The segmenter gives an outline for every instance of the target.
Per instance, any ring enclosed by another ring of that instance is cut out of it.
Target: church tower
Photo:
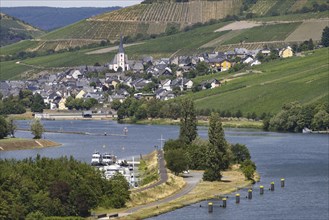
[[[122,70],[125,70],[125,53],[123,45],[123,43],[122,34],[120,37],[120,43],[118,52],[117,57],[117,62],[118,66],[122,68]]]
[[[129,70],[128,58],[125,52],[123,45],[123,39],[121,34],[120,39],[120,44],[118,49],[118,53],[115,56],[113,60],[109,65],[109,69],[111,70],[118,71],[119,67],[120,69],[120,66],[123,72],[127,70]]]

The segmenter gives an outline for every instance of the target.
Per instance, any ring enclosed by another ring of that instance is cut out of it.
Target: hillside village
[[[129,60],[124,48],[121,37],[119,49],[112,61],[104,65],[88,66],[81,66],[54,74],[44,74],[38,78],[32,80],[20,81],[0,81],[0,91],[4,97],[12,96],[17,96],[21,90],[31,90],[33,94],[38,93],[43,97],[45,104],[48,104],[51,110],[67,110],[66,101],[69,96],[85,100],[93,98],[100,104],[111,103],[118,99],[121,103],[128,97],[133,96],[137,99],[146,98],[146,99],[155,98],[161,100],[169,100],[183,94],[182,91],[197,91],[219,87],[224,82],[220,79],[212,78],[214,79],[204,81],[199,84],[195,84],[192,79],[201,71],[205,74],[211,74],[217,72],[227,71],[239,65],[248,66],[260,65],[262,63],[256,58],[260,56],[265,57],[270,56],[271,50],[267,49],[259,50],[248,50],[244,48],[236,48],[231,51],[222,52],[204,53],[197,56],[178,56],[171,58],[161,58],[156,60],[151,57],[145,57],[140,60]],[[292,57],[294,54],[290,46],[277,50],[279,56],[283,58]]]

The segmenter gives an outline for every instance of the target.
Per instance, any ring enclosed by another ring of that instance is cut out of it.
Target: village
[[[141,60],[129,60],[124,48],[121,38],[118,52],[112,61],[102,66],[98,64],[93,66],[81,66],[53,74],[42,74],[37,78],[32,80],[12,81],[0,81],[0,91],[4,97],[13,96],[18,96],[21,90],[28,90],[41,95],[46,105],[48,105],[50,110],[62,110],[73,109],[68,106],[67,98],[71,97],[84,100],[93,99],[99,104],[106,106],[107,103],[111,103],[115,101],[123,102],[128,97],[164,100],[172,99],[183,94],[183,91],[191,91],[196,92],[202,90],[215,88],[220,86],[224,81],[215,78],[201,82],[200,84],[195,84],[192,79],[199,75],[206,75],[218,72],[229,71],[234,68],[238,71],[240,67],[252,66],[261,64],[260,58],[270,57],[273,50],[268,49],[248,50],[244,48],[236,48],[232,51],[220,52],[204,53],[197,56],[178,56],[171,58],[166,58],[154,59],[151,57],[145,57]],[[294,56],[292,48],[288,47],[276,50],[278,57],[285,58]]]

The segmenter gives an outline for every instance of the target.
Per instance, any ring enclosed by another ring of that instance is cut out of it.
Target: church
[[[123,40],[121,35],[120,39],[120,43],[119,47],[118,52],[115,56],[111,63],[109,63],[109,69],[112,70],[116,71],[117,72],[120,68],[122,72],[129,70],[128,57],[125,53],[123,45]]]

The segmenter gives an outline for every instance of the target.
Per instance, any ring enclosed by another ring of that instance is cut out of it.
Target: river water
[[[227,204],[227,208],[220,208],[221,201],[214,200],[214,212],[209,214],[207,210],[207,200],[152,218],[157,220],[212,219],[238,220],[261,219],[286,219],[325,220],[329,219],[328,205],[328,167],[329,155],[328,151],[329,141],[329,135],[305,134],[275,133],[249,129],[225,129],[225,134],[228,142],[246,144],[250,150],[252,158],[256,163],[257,169],[261,176],[261,181],[254,185],[253,199],[249,200],[244,197],[248,194],[246,190],[240,190],[241,198],[240,204],[235,204],[234,194],[230,195]],[[97,150],[101,152],[112,152],[120,158],[128,158],[148,153],[153,150],[156,145],[161,147],[161,134],[164,139],[177,138],[179,130],[178,126],[132,125],[124,125],[111,121],[43,121],[45,128],[49,130],[55,130],[88,132],[94,135],[86,135],[51,133],[46,133],[45,138],[64,144],[60,147],[6,152],[0,152],[0,158],[13,158],[20,159],[28,157],[34,157],[38,154],[49,157],[72,156],[79,160],[89,163],[93,152]],[[199,136],[207,138],[207,128],[199,127]],[[103,135],[104,133],[122,135],[124,127],[128,127],[128,136],[121,136]],[[30,132],[18,131],[16,137],[31,137]],[[29,121],[18,121],[19,128],[29,128]],[[259,195],[259,185],[265,185],[265,195]],[[271,181],[275,181],[275,192],[268,191]],[[286,182],[284,189],[280,187],[280,178],[285,178]]]

